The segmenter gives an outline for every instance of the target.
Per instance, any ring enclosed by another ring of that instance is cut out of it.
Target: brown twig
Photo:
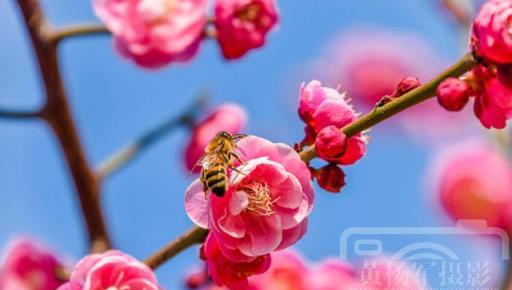
[[[80,36],[99,35],[110,35],[110,31],[102,24],[75,24],[77,25],[72,25],[65,27],[57,29],[52,32],[51,36],[55,42],[60,42],[60,41],[68,38]]]
[[[39,110],[35,111],[20,111],[16,110],[0,109],[0,119],[19,120],[30,120],[39,118],[41,115],[42,111]]]
[[[143,262],[151,268],[155,269],[161,265],[168,260],[175,256],[182,251],[193,245],[202,243],[208,234],[208,230],[195,226],[172,242],[166,246],[161,249]]]
[[[41,117],[45,120],[52,129],[58,139],[63,151],[76,188],[84,218],[86,223],[91,244],[91,251],[102,251],[110,247],[110,241],[99,202],[95,197],[99,189],[99,184],[93,170],[90,168],[80,141],[68,101],[59,66],[57,42],[45,19],[38,0],[17,0],[37,58],[46,96],[46,103],[42,111]]]
[[[451,67],[429,82],[390,102],[381,107],[377,107],[373,110],[342,129],[342,130],[347,137],[350,137],[370,128],[379,123],[409,108],[434,96],[438,85],[447,78],[460,76],[468,71],[477,64],[477,61],[472,54],[467,54]],[[301,157],[306,163],[317,157],[316,151],[314,145],[300,152]]]
[[[147,149],[158,140],[159,140],[175,128],[184,125],[190,124],[194,122],[200,110],[204,108],[208,102],[208,95],[200,95],[190,106],[186,108],[182,114],[178,116],[172,116],[162,122],[138,138],[133,142],[123,147],[100,164],[96,170],[98,178],[102,179],[109,176],[138,157],[143,151]]]

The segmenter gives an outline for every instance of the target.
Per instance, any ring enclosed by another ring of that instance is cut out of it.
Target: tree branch
[[[409,108],[434,96],[438,85],[447,78],[452,77],[458,77],[467,72],[477,64],[477,61],[472,54],[467,54],[454,65],[429,82],[405,94],[397,99],[392,101],[381,107],[377,107],[370,112],[341,129],[348,138],[370,128],[379,123]],[[301,157],[306,163],[317,157],[315,146],[313,145],[300,152]]]
[[[193,245],[203,243],[208,233],[208,230],[195,226],[194,227],[166,246],[161,249],[143,262],[151,268],[155,269],[164,263],[168,260],[172,258],[182,251]]]
[[[190,124],[195,118],[199,111],[205,107],[208,101],[208,96],[202,95],[195,100],[180,116],[172,116],[140,137],[134,142],[125,146],[101,163],[96,170],[98,177],[102,179],[112,174],[134,160],[138,156],[156,142],[173,130],[181,125]]]
[[[41,110],[33,111],[21,111],[4,109],[0,109],[0,119],[21,120],[30,120],[35,119],[41,117],[42,112]]]
[[[62,40],[74,37],[86,36],[99,35],[110,35],[111,32],[102,24],[75,24],[77,25],[72,25],[65,27],[60,28],[53,31],[51,35],[52,39],[56,42],[60,42]]]
[[[46,102],[41,116],[52,129],[58,139],[64,154],[76,188],[82,211],[87,227],[92,251],[102,251],[110,247],[110,242],[101,209],[96,197],[99,190],[98,180],[89,166],[77,132],[68,101],[58,62],[57,44],[45,20],[38,0],[17,0],[35,52],[46,95]]]

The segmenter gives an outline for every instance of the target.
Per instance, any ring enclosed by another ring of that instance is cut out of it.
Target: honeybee
[[[203,190],[206,195],[209,189],[214,194],[220,197],[223,197],[228,187],[228,169],[237,171],[233,164],[235,160],[241,164],[243,163],[235,152],[236,146],[236,142],[248,135],[242,134],[236,134],[232,135],[225,131],[221,131],[214,137],[206,147],[204,155],[199,162],[202,167],[200,175],[200,180],[203,185]]]

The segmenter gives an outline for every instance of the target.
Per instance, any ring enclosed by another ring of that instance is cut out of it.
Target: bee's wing
[[[202,165],[202,164],[205,160],[207,156],[206,152],[205,154],[202,155],[195,164],[189,171],[187,175],[187,179],[191,176],[195,169]]]

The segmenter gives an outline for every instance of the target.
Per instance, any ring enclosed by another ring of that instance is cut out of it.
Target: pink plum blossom
[[[278,20],[278,15],[275,0],[216,0],[215,5],[215,25],[217,34],[217,38],[223,54],[226,59],[236,59],[241,57],[246,54],[249,50],[261,47],[265,44],[266,36],[271,29],[275,26]]]
[[[147,68],[159,68],[173,62],[186,62],[196,55],[203,37],[203,31],[206,24],[206,0],[94,0],[93,4],[96,13],[112,33],[114,37],[115,46],[120,54],[132,60],[140,66]]]
[[[199,180],[194,181],[186,191],[185,206],[187,213],[194,223],[201,227],[210,229],[218,240],[219,247],[225,257],[235,262],[243,262],[250,261],[256,257],[268,254],[274,251],[286,248],[298,241],[306,233],[307,223],[307,218],[312,209],[314,198],[314,193],[309,169],[292,148],[282,143],[274,143],[255,136],[249,136],[237,142],[239,155],[244,163],[237,168],[237,172],[231,172],[228,189],[224,197],[220,198],[212,194],[205,198],[202,185]]]
[[[433,179],[437,181],[434,189],[438,195],[443,207],[454,220],[465,219],[481,219],[486,220],[489,226],[502,228],[506,230],[510,228],[510,219],[512,211],[512,200],[510,196],[512,189],[512,168],[506,157],[493,147],[484,143],[473,141],[469,141],[464,144],[457,145],[448,148],[438,156],[432,168]]]
[[[161,290],[158,284],[155,276],[151,269],[143,263],[126,254],[116,250],[112,250],[99,254],[91,254],[82,259],[74,268],[69,281],[57,290],[94,290],[117,289],[150,290]]]
[[[5,290],[55,290],[65,282],[58,277],[59,271],[64,270],[64,266],[53,253],[29,239],[17,239],[12,242],[6,250],[3,262],[0,269],[0,289]]]
[[[508,119],[512,117],[512,89],[500,81],[496,74],[495,70],[481,66],[477,66],[472,71],[472,75],[475,81],[477,88],[476,87],[474,110],[476,115],[484,127],[501,129],[505,127]]]
[[[240,262],[234,262],[224,256],[220,249],[218,240],[213,233],[210,233],[205,242],[203,249],[203,255],[206,261],[208,272],[213,281],[219,286],[226,286],[230,289],[235,290],[245,290],[248,286],[248,277],[256,274],[260,274],[268,270],[271,258],[269,254],[255,257],[250,261]]]
[[[478,14],[473,23],[472,30],[472,45],[476,53],[490,63],[503,64],[508,64],[512,63],[512,26],[510,20],[512,16],[512,1],[508,0],[490,0],[485,3]]]
[[[204,149],[211,140],[218,132],[223,131],[233,134],[241,132],[246,125],[247,117],[246,111],[239,105],[231,103],[226,103],[215,108],[208,114],[206,118],[199,122],[194,128],[188,143],[185,148],[184,156],[185,158],[184,162],[187,170],[192,170],[199,171],[201,167],[195,166],[204,153]]]
[[[332,126],[340,129],[357,119],[357,114],[346,98],[346,94],[340,94],[337,90],[323,86],[319,81],[314,80],[307,84],[302,84],[299,97],[299,115],[306,124],[307,128],[306,132],[312,136],[306,136],[305,141],[303,145],[312,145],[307,142],[317,137],[321,130],[327,127]],[[328,161],[337,163],[343,165],[353,164],[365,154],[366,150],[366,140],[360,133],[347,139],[344,153],[335,159],[329,158]]]

